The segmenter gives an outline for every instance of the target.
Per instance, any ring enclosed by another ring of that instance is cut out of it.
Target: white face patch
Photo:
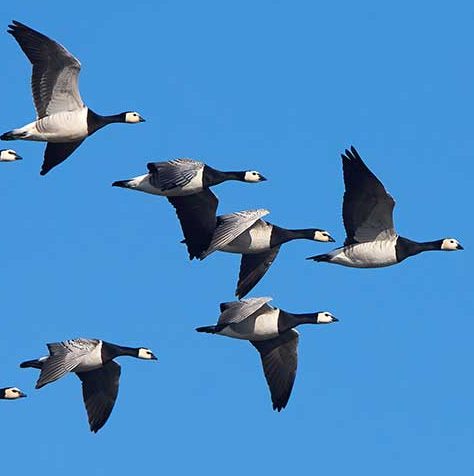
[[[314,235],[314,239],[315,241],[326,242],[334,241],[331,236],[327,231],[321,230],[317,230],[319,231],[315,231]]]
[[[462,250],[463,248],[460,243],[456,239],[452,238],[448,238],[444,239],[441,246],[441,250],[448,251]]]
[[[13,387],[5,390],[5,399],[17,399],[22,397],[25,396],[18,388],[14,387]]]
[[[262,181],[262,176],[259,172],[255,171],[246,171],[245,173],[244,180],[247,182],[258,182]]]
[[[14,161],[18,159],[19,157],[15,151],[10,149],[6,150],[2,150],[0,153],[0,161]]]
[[[156,360],[156,358],[153,353],[150,349],[142,348],[140,348],[138,354],[138,358],[142,359],[151,360]]]
[[[137,112],[127,112],[125,116],[125,122],[128,123],[136,123],[145,121],[141,117]]]
[[[317,323],[330,323],[335,322],[338,320],[329,312],[320,312],[318,313],[317,314]]]

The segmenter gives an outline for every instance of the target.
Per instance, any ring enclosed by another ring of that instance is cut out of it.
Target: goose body
[[[37,31],[17,21],[13,21],[8,31],[16,40],[32,64],[33,68],[31,81],[33,97],[37,114],[36,120],[25,125],[0,135],[1,140],[23,140],[47,142],[41,174],[44,175],[71,155],[87,137],[108,124],[117,122],[128,123],[144,122],[138,113],[130,111],[109,116],[102,116],[89,109],[82,101],[78,86],[78,80],[81,64],[71,53],[58,43]]]
[[[149,360],[157,360],[150,350],[145,348],[134,348],[121,346],[97,339],[78,338],[61,342],[47,344],[49,355],[41,358],[23,362],[19,367],[26,368],[36,368],[42,370],[35,387],[38,389],[62,377],[68,373],[74,373],[82,380],[83,397],[87,412],[91,431],[96,432],[106,423],[114,406],[118,391],[121,368],[113,359],[120,356],[129,356]]]
[[[234,180],[246,182],[260,182],[266,180],[258,171],[236,171],[224,172],[213,168],[200,161],[186,158],[180,158],[164,162],[148,163],[147,166],[149,172],[131,179],[116,181],[111,185],[161,196],[172,197],[192,195],[200,192],[212,186],[217,185],[225,181]]]
[[[386,191],[382,183],[367,167],[353,146],[342,155],[345,190],[343,202],[343,219],[346,232],[346,239],[343,247],[335,249],[329,253],[315,256],[308,258],[318,262],[328,262],[349,267],[364,268],[374,268],[390,266],[401,262],[407,258],[425,251],[432,251],[436,250],[447,251],[463,250],[461,245],[455,238],[447,238],[426,242],[416,242],[398,235],[395,230],[393,220],[393,210],[396,202]]]
[[[323,324],[337,322],[336,318],[327,312],[296,314],[284,311],[269,305],[271,298],[267,297],[261,297],[220,304],[221,313],[217,325],[197,328],[198,332],[210,333],[248,341],[255,347],[260,354],[265,375],[271,394],[273,409],[279,411],[286,406],[292,391],[297,369],[297,357],[298,333],[294,328],[301,324]]]
[[[327,231],[316,229],[302,229],[290,230],[271,224],[261,218],[270,212],[264,208],[255,210],[248,210],[215,217],[215,212],[204,224],[200,221],[192,209],[186,222],[184,218],[181,222],[186,242],[191,259],[197,257],[202,260],[215,251],[231,252],[242,255],[239,276],[236,291],[236,296],[241,298],[248,294],[262,278],[271,266],[283,244],[296,239],[306,239],[324,242],[333,242],[334,240]],[[216,202],[214,210],[218,207]]]
[[[6,387],[4,388],[0,388],[0,399],[9,400],[15,400],[17,399],[26,397],[27,395],[21,391],[21,390],[16,387]]]

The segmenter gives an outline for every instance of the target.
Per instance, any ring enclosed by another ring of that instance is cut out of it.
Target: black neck
[[[294,229],[292,230],[283,228],[273,225],[272,231],[271,242],[271,247],[277,246],[292,240],[299,239],[303,239],[314,240],[315,229]]]
[[[290,313],[280,309],[278,324],[278,329],[279,333],[285,332],[287,330],[295,327],[301,324],[317,324],[316,313],[308,313],[298,314]]]
[[[139,348],[134,348],[113,344],[103,341],[102,348],[102,359],[104,363],[115,358],[119,356],[127,356],[138,357]]]
[[[88,126],[88,130],[89,136],[96,131],[109,124],[114,123],[125,122],[125,113],[115,114],[116,115],[103,116],[96,113],[89,109],[88,112],[87,122]]]
[[[228,171],[224,172],[205,165],[203,173],[203,183],[204,187],[208,187],[214,185],[216,185],[228,180],[245,181],[245,172],[239,171]]]
[[[5,397],[6,391],[8,388],[8,387],[6,388],[0,388],[0,399],[4,399]]]
[[[439,240],[424,242],[419,242],[413,241],[403,237],[399,236],[397,240],[396,247],[396,254],[398,262],[402,261],[407,258],[415,255],[425,251],[432,251],[441,250],[443,240]]]

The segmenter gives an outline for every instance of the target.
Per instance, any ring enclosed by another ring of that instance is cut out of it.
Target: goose
[[[326,254],[312,256],[307,259],[319,262],[327,262],[349,267],[364,268],[373,268],[390,266],[401,262],[407,258],[426,251],[454,251],[463,249],[459,241],[453,238],[446,238],[438,240],[425,242],[418,242],[399,236],[394,228],[393,218],[394,200],[386,191],[383,185],[364,163],[356,149],[352,145],[351,150],[345,150],[345,154],[341,154],[343,169],[345,188],[343,203],[343,219],[346,232],[346,239],[343,247],[338,248]]]
[[[6,387],[4,388],[0,388],[0,399],[11,400],[13,400],[26,397],[27,395],[21,391],[21,390],[16,387]]]
[[[120,187],[144,192],[156,195],[171,197],[190,195],[198,193],[209,187],[231,180],[254,183],[267,180],[263,175],[256,171],[230,171],[224,172],[213,168],[200,161],[187,158],[178,158],[171,161],[150,163],[147,164],[148,173],[127,180],[113,181],[112,186]]]
[[[81,65],[79,61],[68,51],[63,46],[39,32],[17,21],[13,21],[8,31],[16,40],[25,54],[33,65],[31,83],[34,102],[37,115],[36,120],[21,127],[7,132],[0,136],[0,140],[26,140],[47,142],[42,168],[40,174],[45,175],[53,168],[68,158],[81,144],[89,136],[106,125],[113,123],[136,123],[145,121],[137,112],[130,111],[108,116],[99,115],[86,106],[81,98],[78,86],[78,81]]]
[[[292,313],[270,306],[271,297],[260,297],[219,304],[221,313],[216,325],[207,326],[196,328],[197,332],[216,334],[238,339],[248,340],[259,352],[264,372],[271,395],[273,409],[279,412],[286,407],[292,391],[297,369],[297,350],[299,334],[294,328],[301,324],[327,324],[339,321],[329,312],[322,312],[299,314]]]
[[[34,388],[39,389],[71,372],[75,373],[82,382],[82,391],[91,432],[96,432],[102,428],[109,418],[117,398],[121,368],[113,359],[120,356],[128,356],[148,360],[157,360],[152,351],[146,348],[136,348],[121,346],[97,339],[77,338],[60,342],[47,344],[49,355],[41,358],[27,361],[20,364],[20,368],[34,368],[42,370]]]
[[[180,220],[190,259],[197,258],[202,260],[217,250],[242,255],[238,282],[235,294],[238,298],[242,298],[251,291],[262,278],[271,266],[283,244],[296,239],[305,239],[323,242],[335,242],[327,231],[315,228],[303,229],[286,229],[260,219],[271,212],[266,209],[249,210],[237,212],[216,217],[216,212],[218,201],[214,194],[208,189],[195,196],[192,204],[187,197],[180,197],[172,201]]]
[[[20,160],[23,158],[14,151],[15,150],[9,149],[1,149],[0,152],[0,162],[9,162],[13,161]]]

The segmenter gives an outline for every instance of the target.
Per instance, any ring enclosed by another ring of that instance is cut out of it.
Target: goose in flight
[[[26,140],[47,142],[42,168],[40,174],[45,175],[53,168],[68,158],[81,144],[89,136],[106,125],[113,123],[136,123],[145,121],[138,113],[130,111],[104,117],[94,112],[83,103],[78,86],[78,81],[81,65],[79,61],[60,44],[37,31],[17,21],[13,21],[8,31],[16,40],[32,64],[31,87],[37,115],[36,120],[24,126],[7,132],[0,136],[0,140]]]
[[[150,360],[157,360],[152,351],[146,348],[132,348],[109,343],[102,340],[94,339],[79,338],[61,342],[47,344],[49,355],[45,357],[24,362],[20,364],[20,368],[36,368],[41,370],[40,375],[35,388],[39,389],[71,372],[75,373],[82,382],[82,392],[91,431],[96,432],[103,427],[111,413],[117,398],[121,368],[113,359],[120,356],[130,356],[141,359]]]
[[[319,228],[297,229],[288,229],[274,225],[261,218],[271,212],[265,209],[248,210],[215,217],[218,203],[217,197],[208,189],[199,194],[189,197],[180,197],[170,200],[175,207],[181,224],[190,259],[197,258],[202,260],[217,250],[242,255],[238,282],[235,294],[240,299],[250,292],[266,273],[274,261],[282,245],[290,241],[298,239],[305,239],[322,242],[335,242],[328,232]]]
[[[307,258],[318,262],[329,262],[349,267],[368,268],[385,267],[399,263],[407,258],[425,251],[454,251],[464,249],[455,238],[444,238],[439,240],[424,242],[418,242],[399,236],[395,230],[393,220],[394,199],[387,193],[383,185],[364,163],[355,148],[351,146],[351,150],[345,150],[345,154],[341,154],[342,160],[345,189],[343,204],[343,219],[347,237],[343,247],[338,248],[326,254],[318,255]]]
[[[330,312],[323,312],[296,314],[272,307],[268,303],[273,299],[269,297],[261,297],[219,304],[221,313],[217,325],[199,327],[195,331],[221,335],[233,338],[247,340],[256,348],[260,355],[264,372],[270,391],[274,410],[280,411],[285,408],[290,397],[296,375],[298,355],[297,350],[299,334],[294,328],[302,324],[326,324],[339,321]]]
[[[148,173],[127,180],[113,181],[112,186],[120,187],[145,192],[151,194],[169,197],[182,196],[196,194],[212,186],[231,180],[253,183],[260,182],[267,180],[263,175],[256,171],[221,171],[213,168],[200,161],[187,158],[180,158],[169,161],[151,163],[147,163]]]

